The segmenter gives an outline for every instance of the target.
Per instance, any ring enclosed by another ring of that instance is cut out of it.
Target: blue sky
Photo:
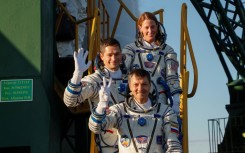
[[[228,89],[226,85],[227,79],[222,66],[219,60],[217,55],[205,24],[189,0],[155,0],[151,1],[143,0],[138,0],[141,6],[140,8],[140,12],[149,11],[154,11],[160,9],[164,9],[164,22],[165,28],[167,32],[167,43],[174,48],[177,53],[180,54],[179,50],[180,46],[180,19],[181,7],[182,3],[186,3],[188,10],[188,17],[187,15],[189,33],[191,38],[192,45],[196,59],[199,74],[197,92],[193,98],[188,99],[189,109],[188,115],[189,119],[189,153],[205,153],[209,152],[208,119],[228,117],[228,114],[225,108],[225,105],[229,104],[229,96]],[[193,87],[192,86],[192,82],[193,78],[192,67],[190,63],[188,63],[187,66],[190,73],[190,81],[189,88]]]

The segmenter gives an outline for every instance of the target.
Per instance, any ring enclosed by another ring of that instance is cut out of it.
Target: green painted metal
[[[0,25],[1,47],[1,54],[0,52],[1,58],[1,64],[0,68],[1,70],[0,74],[4,76],[11,76],[15,75],[20,76],[20,74],[23,76],[36,75],[40,74],[41,69],[40,65],[41,61],[41,51],[40,53],[41,45],[41,8],[40,6],[41,4],[39,0],[30,1],[32,0],[18,1],[11,0],[9,1],[0,1],[0,16],[1,20]]]
[[[33,80],[31,79],[19,79],[15,80],[1,80],[0,87],[1,85],[0,89],[1,93],[0,94],[0,102],[7,102],[24,101],[32,101],[33,99]]]
[[[62,107],[61,103],[53,91],[54,65],[53,67],[54,60],[53,56],[54,50],[54,35],[53,24],[54,0],[23,0],[9,0],[0,2],[0,80],[21,79],[33,79],[33,101],[1,102],[0,105],[0,153],[3,149],[6,152],[13,152],[14,148],[21,147],[17,149],[19,153],[21,153],[21,148],[25,148],[23,152],[27,150],[32,153],[55,153],[60,152],[60,147],[62,115]]]

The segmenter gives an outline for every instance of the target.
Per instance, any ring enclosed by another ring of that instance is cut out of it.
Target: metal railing
[[[56,2],[57,6],[61,8],[62,12],[57,18],[56,23],[55,30],[56,34],[59,28],[60,24],[63,14],[66,14],[70,20],[71,22],[75,24],[75,51],[79,50],[78,49],[78,26],[79,24],[87,21],[93,19],[93,16],[85,18],[81,20],[77,20],[77,21],[73,18],[64,5],[58,0],[56,0]]]
[[[113,28],[111,36],[113,38],[115,35],[116,30],[118,25],[122,10],[124,9],[126,12],[136,24],[135,24],[136,26],[135,26],[137,30],[137,23],[138,18],[132,13],[122,0],[118,0],[118,1],[120,5],[117,15]],[[163,23],[163,12],[164,10],[162,9],[160,9],[154,12],[151,12],[155,15],[159,15],[159,20],[160,20],[159,22]]]
[[[198,80],[198,72],[194,54],[188,30],[187,23],[187,6],[184,2],[182,5],[181,14],[181,29],[180,56],[180,84],[183,91],[180,100],[180,112],[182,120],[183,143],[183,149],[184,153],[188,153],[188,109],[187,98],[190,98],[194,96],[197,88]],[[188,94],[189,78],[189,72],[187,69],[187,53],[186,55],[187,46],[189,51],[193,69],[194,73],[194,81],[192,90],[190,94]]]
[[[191,43],[187,26],[187,8],[186,4],[183,4],[181,14],[181,45],[180,64],[181,86],[183,90],[183,93],[181,97],[181,108],[183,123],[183,133],[184,135],[183,140],[183,144],[184,152],[187,153],[188,151],[188,122],[187,115],[188,117],[187,108],[187,98],[193,97],[196,91],[197,85],[197,79],[198,77],[197,68]],[[75,22],[75,50],[78,51],[78,26],[80,23],[87,22],[88,36],[89,55],[88,60],[94,61],[93,60],[99,50],[101,35],[102,33],[102,38],[103,39],[110,36],[109,29],[109,25],[110,19],[107,11],[102,1],[103,0],[98,0],[98,5],[97,7],[94,0],[88,2],[88,9],[87,11],[88,17],[81,20],[75,21],[67,10],[59,0],[56,0],[57,4],[67,15],[74,24]],[[187,44],[190,53],[194,71],[194,82],[192,91],[189,95],[188,92],[189,72],[187,71],[186,60],[186,54]],[[132,19],[132,20],[136,22],[136,30],[137,28],[137,20],[138,20],[121,0],[117,0],[120,4],[120,5],[115,22],[113,28],[112,32],[111,37],[114,37],[123,8],[127,13]],[[159,10],[151,13],[159,16],[159,22],[163,23],[163,9]],[[95,144],[91,144],[91,148],[90,152],[93,153],[98,151],[95,148]],[[58,17],[56,24],[56,33],[59,26],[60,21]],[[91,74],[93,71],[91,65],[87,73]],[[102,22],[101,19],[101,13],[102,15]],[[60,94],[60,97],[64,95]],[[102,28],[102,32],[101,34],[101,30]]]
[[[208,123],[209,141],[210,153],[231,153],[229,152],[244,153],[245,151],[245,116],[231,116],[233,117],[225,118],[210,119],[209,118]]]
[[[57,6],[61,8],[62,12],[58,17],[56,22],[55,31],[57,34],[63,13],[67,15],[71,21],[71,22],[75,24],[75,51],[79,50],[78,49],[78,37],[79,33],[78,32],[78,28],[79,24],[87,22],[88,32],[88,43],[89,49],[88,47],[89,53],[89,57],[88,59],[92,61],[96,55],[96,54],[99,50],[100,40],[100,34],[102,34],[102,35],[103,40],[105,37],[109,37],[109,19],[109,15],[102,0],[98,0],[98,6],[96,6],[95,2],[97,1],[93,0],[88,1],[88,8],[87,13],[88,17],[80,20],[74,20],[74,19],[63,4],[58,0],[56,0]],[[89,69],[89,74],[93,72],[92,67],[92,65]],[[100,14],[102,14],[102,21],[100,24],[101,19]],[[101,32],[100,28],[101,28],[102,25],[102,33]]]
[[[216,119],[209,119],[208,122],[209,141],[210,151],[210,153],[218,152],[218,143],[219,145],[222,141],[224,137],[225,129],[226,126],[228,121],[228,118],[218,118]]]
[[[109,19],[110,19],[107,11],[102,1],[103,0],[98,0],[98,6],[96,6],[95,2],[97,1],[93,0],[89,0],[87,5],[88,5],[87,15],[88,17],[77,21],[73,18],[62,3],[58,0],[56,0],[57,6],[61,8],[62,12],[58,17],[56,21],[55,29],[55,33],[57,33],[60,25],[61,20],[63,15],[66,14],[69,18],[75,25],[75,51],[78,51],[78,37],[79,33],[78,32],[79,24],[86,22],[87,22],[87,29],[88,33],[87,37],[89,50],[88,60],[93,61],[100,47],[101,31],[101,27],[102,29],[102,39],[106,38],[104,37],[109,37]],[[61,84],[57,78],[56,76],[55,79],[55,90],[61,99],[63,99],[63,94],[65,87]],[[84,112],[88,112],[89,111],[88,106],[82,106],[84,107],[70,108],[70,109],[72,113]],[[98,152],[95,144],[94,138],[94,134],[91,134],[91,139],[90,152],[92,153],[96,153]],[[93,70],[92,68],[93,64],[89,67],[88,72],[88,74],[92,74]],[[75,152],[73,144],[69,143],[71,148],[73,148],[74,153]],[[101,20],[101,13],[102,15],[102,23]],[[75,111],[72,109],[76,109]]]

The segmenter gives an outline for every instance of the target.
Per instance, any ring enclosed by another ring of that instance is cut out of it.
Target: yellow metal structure
[[[115,34],[118,24],[121,14],[122,10],[124,9],[126,12],[131,18],[135,23],[136,26],[135,26],[137,30],[137,22],[138,18],[133,15],[133,14],[123,2],[122,0],[118,0],[118,1],[120,5],[117,15],[113,28],[111,36],[112,38],[116,35]],[[163,9],[160,9],[154,12],[151,13],[154,13],[152,14],[159,15],[159,19],[162,24],[163,22]]]
[[[100,18],[98,14],[99,14],[98,9],[97,7],[94,11],[94,16],[92,24],[92,27],[90,35],[89,52],[88,60],[93,61],[94,58],[99,50],[100,36]],[[93,73],[92,66],[90,66],[88,70],[89,75],[90,74]]]
[[[102,5],[103,9],[102,14],[103,14],[102,27],[103,31],[102,36],[104,39],[106,31],[107,30],[107,37],[109,36],[109,17],[102,0],[99,0],[99,5],[98,3],[99,8],[95,6],[95,0],[89,1],[88,2],[88,17],[81,20],[75,21],[68,11],[67,10],[59,0],[56,0],[57,6],[61,8],[62,10],[62,14],[57,18],[56,23],[55,32],[57,33],[60,23],[63,14],[66,13],[69,18],[75,25],[75,51],[78,51],[78,27],[80,23],[87,22],[88,26],[88,41],[89,51],[88,60],[93,61],[100,47],[100,24],[101,26],[100,19],[101,19],[99,9]],[[65,87],[62,86],[56,78],[55,79],[55,90],[58,91],[60,97],[63,99],[63,92],[59,91],[64,91]],[[94,141],[95,136],[92,132],[91,137],[90,153],[97,153],[98,151],[96,147],[95,140]],[[92,64],[89,68],[88,70],[88,74],[89,74],[93,73]],[[83,107],[82,110],[86,110]],[[106,27],[107,24],[107,29],[105,27]]]
[[[57,33],[61,20],[63,14],[66,14],[69,18],[75,25],[75,51],[79,50],[78,49],[78,28],[79,24],[86,22],[88,23],[88,36],[89,56],[89,60],[93,60],[99,50],[100,38],[100,31],[101,19],[100,15],[101,11],[103,15],[102,25],[103,33],[102,32],[103,39],[105,36],[106,31],[107,33],[107,38],[109,35],[109,16],[102,1],[103,0],[99,0],[98,7],[96,7],[95,0],[88,1],[88,17],[80,20],[74,20],[74,19],[64,6],[59,0],[56,0],[57,6],[60,7],[63,12],[63,13],[58,16],[56,23],[55,32]],[[89,70],[89,74],[93,72],[92,67],[90,67]],[[102,7],[103,12],[98,9],[101,8],[102,5]]]
[[[111,36],[109,32],[109,26],[110,18],[102,0],[98,0],[98,6],[96,6],[95,0],[88,1],[88,12],[87,10],[88,17],[81,20],[75,21],[74,19],[59,0],[56,0],[57,4],[63,11],[63,13],[67,14],[70,19],[75,25],[75,51],[79,50],[78,49],[78,26],[80,23],[87,22],[88,28],[87,26],[88,32],[88,45],[89,51],[88,60],[93,61],[96,55],[100,48],[100,39],[108,38],[109,37],[114,37],[121,14],[123,8],[126,12],[132,19],[136,24],[136,30],[137,28],[137,22],[138,18],[133,15],[132,13],[123,2],[122,0],[118,0],[120,5],[115,22],[113,28]],[[191,42],[187,26],[187,7],[185,3],[183,3],[181,11],[181,31],[180,38],[181,36],[180,49],[180,74],[181,76],[180,83],[183,90],[181,97],[180,107],[181,117],[183,121],[183,147],[184,153],[188,153],[188,109],[187,98],[194,97],[197,87],[198,77],[198,73]],[[190,94],[188,94],[189,75],[189,71],[187,71],[187,57],[186,53],[187,47],[188,47],[192,63],[194,74],[194,81],[192,90]],[[94,138],[94,134],[91,134],[91,138],[90,153],[98,153],[95,142]],[[159,16],[159,21],[163,24],[163,9],[159,10],[151,13]],[[56,21],[56,28],[55,32],[57,33],[61,19],[63,14],[61,14]],[[56,86],[57,90],[61,91],[65,88],[56,80]],[[88,70],[88,74],[94,73],[91,65]],[[63,93],[58,92],[60,97],[63,98]]]
[[[188,153],[188,107],[187,98],[190,98],[194,96],[197,88],[198,80],[198,72],[196,63],[189,34],[187,24],[187,6],[184,2],[184,4],[182,4],[181,15],[181,23],[180,36],[181,40],[180,45],[180,76],[181,74],[180,84],[183,91],[180,101],[180,109],[181,117],[183,122],[182,126],[183,136],[183,149],[184,153]],[[189,71],[187,71],[187,57],[186,50],[187,52],[187,47],[188,47],[192,64],[194,74],[194,78],[193,87],[191,92],[192,93],[188,94],[189,74]]]

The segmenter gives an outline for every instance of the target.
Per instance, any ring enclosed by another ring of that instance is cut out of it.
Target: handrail
[[[88,17],[81,20],[76,20],[78,21],[74,20],[74,19],[63,4],[58,0],[56,0],[57,5],[61,8],[62,11],[64,11],[58,19],[57,23],[56,24],[56,28],[55,32],[56,30],[56,34],[59,28],[60,23],[63,13],[65,13],[71,21],[71,22],[75,24],[75,51],[79,50],[78,49],[78,24],[88,21],[94,18],[93,16]]]
[[[131,18],[135,21],[137,21],[138,20],[128,8],[123,2],[122,0],[118,0],[118,1],[120,4],[120,6],[122,6]]]
[[[109,32],[110,26],[109,28],[110,24],[109,26],[110,21],[109,14],[107,10],[106,11],[105,6],[102,0],[99,0],[98,2],[99,10],[101,10],[101,5],[103,9],[102,12],[102,23],[101,21],[102,27],[102,31],[103,29],[102,34],[102,39],[105,39],[105,35],[104,34],[106,33],[105,30],[106,32],[105,27],[106,27],[105,24],[107,24],[107,39],[110,35],[110,30]],[[105,16],[106,18],[108,20],[105,20]]]
[[[89,13],[88,17],[84,18],[80,20],[74,20],[74,19],[63,4],[58,0],[56,0],[57,5],[61,8],[61,9],[75,25],[75,51],[79,50],[78,49],[78,25],[85,22],[93,20],[95,17],[95,16],[94,12],[90,14],[89,12],[88,15]],[[109,17],[108,12],[105,8],[105,6],[102,0],[99,0],[99,6],[97,7],[103,7],[103,13],[102,11],[103,17],[102,24],[103,31],[102,35],[104,39],[105,36],[105,24],[107,24],[107,37],[109,37]],[[60,23],[62,15],[64,14],[61,14],[61,16],[59,16],[56,23],[55,32],[57,33]],[[95,6],[94,2],[92,7],[91,5],[93,12],[96,9]],[[90,43],[90,41],[88,44],[89,47]],[[98,45],[99,45],[99,43],[95,44]],[[99,12],[98,10],[98,12],[97,15]],[[106,14],[106,19],[105,17]],[[100,24],[99,21],[98,23]]]
[[[228,118],[219,118],[215,119],[209,119],[208,122],[208,126],[209,140],[210,152],[217,152],[218,150],[217,146],[221,143],[224,138],[224,133],[223,135],[222,131],[225,132],[225,128],[228,121]],[[222,122],[222,128],[220,122]]]
[[[75,51],[78,51],[78,25],[81,23],[88,21],[88,41],[89,51],[88,60],[93,61],[94,58],[99,50],[100,44],[100,13],[99,9],[95,7],[95,1],[88,1],[88,8],[92,8],[88,11],[88,17],[81,20],[75,21],[68,11],[67,10],[59,0],[56,0],[57,4],[63,11],[63,12],[59,18],[57,19],[55,32],[57,33],[63,13],[66,13],[69,18],[75,25]],[[99,8],[102,6],[103,7],[102,16],[103,17],[102,22],[103,33],[102,34],[103,40],[105,37],[105,26],[107,23],[107,37],[109,37],[109,16],[107,11],[102,1],[103,0],[99,0],[98,3]],[[57,79],[55,79],[55,89],[61,99],[63,99],[63,92],[61,91],[64,91],[65,87],[61,85]],[[98,151],[96,147],[94,137],[95,139],[93,132],[91,135],[91,139],[90,152],[93,153],[98,153]],[[79,112],[87,112],[87,107],[83,107],[81,108],[80,108]],[[94,73],[93,72],[92,65],[91,65],[88,70],[88,74]],[[90,22],[92,19],[92,23]],[[73,113],[76,112],[75,110]],[[71,110],[72,112],[72,107]]]
[[[197,88],[198,78],[198,72],[195,59],[189,34],[187,26],[187,6],[184,2],[182,5],[181,14],[181,31],[180,38],[181,36],[180,49],[180,76],[181,74],[180,84],[183,91],[180,100],[180,111],[181,117],[183,121],[182,129],[183,133],[183,149],[184,153],[188,153],[188,111],[187,98],[190,98],[194,96]],[[189,75],[189,71],[187,71],[187,65],[186,60],[187,62],[187,57],[186,52],[187,46],[188,44],[188,47],[192,64],[194,73],[194,81],[192,91],[189,95],[188,93]]]
[[[94,12],[95,16],[82,19],[82,20],[75,21],[71,16],[63,5],[63,4],[58,1],[60,0],[56,0],[58,7],[59,5],[65,14],[66,12],[68,17],[70,16],[72,21],[74,22],[76,26],[75,35],[76,35],[75,40],[75,51],[79,50],[78,49],[78,24],[93,19],[94,23],[93,21],[91,36],[93,39],[91,39],[90,44],[89,50],[90,50],[88,58],[88,60],[92,61],[92,60],[96,54],[95,52],[97,52],[99,47],[99,38],[100,37],[95,37],[95,35],[99,36],[99,33],[101,33],[96,31],[99,31],[99,24],[95,24],[100,22],[99,18],[98,7]],[[54,86],[56,92],[60,98],[61,99],[63,99],[63,95],[65,88],[65,86],[60,83],[57,77],[55,77],[55,81]],[[88,112],[89,109],[86,109],[90,107],[85,106],[84,107],[74,108],[69,108],[73,114],[74,113]],[[89,74],[93,72],[92,67],[91,65],[88,71]],[[56,22],[56,33],[59,26],[59,24],[58,22],[58,26]],[[96,32],[96,35],[95,33],[93,32]],[[59,22],[61,21],[57,21]]]
[[[88,13],[91,14],[93,13],[94,17],[91,24],[91,22],[88,23],[88,32],[89,30],[88,36],[89,52],[88,60],[92,61],[92,60],[96,54],[93,53],[100,50],[98,49],[99,45],[99,44],[96,43],[100,43],[100,16],[99,9],[97,8],[95,8],[95,0],[91,1],[88,1]],[[90,144],[90,153],[98,153],[98,152],[95,141],[95,134],[92,132],[90,136],[91,137]],[[91,74],[93,70],[92,69],[92,65],[91,65],[88,70],[88,74]],[[97,33],[97,37],[96,35]],[[99,6],[100,8],[100,5]]]
[[[155,15],[159,14],[159,22],[162,23],[163,23],[164,19],[163,21],[163,14],[164,10],[162,9],[160,9],[154,12],[151,12]]]
[[[138,18],[134,16],[134,15],[128,8],[122,0],[118,0],[118,1],[120,4],[120,5],[117,15],[113,28],[111,36],[112,38],[116,35],[115,34],[118,24],[121,14],[122,10],[124,9],[131,18],[134,22],[135,20],[136,26],[136,30],[137,28],[137,22]],[[155,15],[159,14],[160,19],[159,19],[160,21],[159,22],[163,23],[163,12],[164,10],[162,9],[160,9],[154,12],[151,12]]]
[[[91,32],[90,37],[89,49],[90,53],[89,52],[88,60],[92,61],[94,58],[96,54],[95,52],[99,51],[100,34],[100,17],[98,13],[99,11],[97,7],[94,11],[94,18],[92,24]],[[93,65],[91,65],[88,70],[88,74],[92,74],[93,73],[92,66]]]
[[[194,80],[192,90],[190,94],[188,94],[188,98],[190,98],[194,96],[196,92],[198,81],[198,71],[196,63],[194,54],[190,38],[187,26],[187,7],[185,3],[182,7],[183,7],[184,11],[184,13],[182,13],[182,18],[185,18],[182,21],[183,28],[185,32],[184,31],[186,38],[185,42],[187,43],[189,51],[192,64],[193,68],[194,76]],[[186,50],[185,51],[186,53]],[[185,64],[186,66],[186,63]]]

